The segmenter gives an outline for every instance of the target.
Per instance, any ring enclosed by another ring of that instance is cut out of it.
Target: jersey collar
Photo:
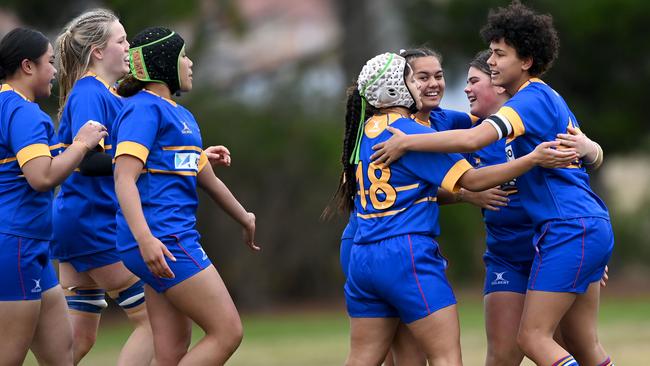
[[[33,102],[21,93],[13,88],[10,84],[5,83],[4,85],[3,83],[1,89],[0,87],[0,92],[11,91],[15,92],[17,94],[25,100],[29,102]]]

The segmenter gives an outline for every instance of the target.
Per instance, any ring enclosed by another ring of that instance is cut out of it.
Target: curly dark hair
[[[480,31],[481,36],[485,42],[498,41],[503,38],[505,43],[515,48],[517,53],[520,58],[532,57],[532,65],[528,72],[533,76],[542,76],[551,66],[558,55],[559,43],[558,35],[553,23],[552,15],[546,14],[539,14],[527,7],[517,0],[515,0],[507,7],[490,10],[487,23]]]

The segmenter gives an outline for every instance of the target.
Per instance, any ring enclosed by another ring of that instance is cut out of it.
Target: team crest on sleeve
[[[198,166],[200,158],[200,154],[192,152],[193,153],[182,153],[178,152],[180,153],[175,153],[174,161],[175,169],[190,170],[194,170],[198,171]]]

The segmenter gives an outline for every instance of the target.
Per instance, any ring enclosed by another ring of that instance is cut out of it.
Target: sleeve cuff
[[[461,187],[458,185],[458,181],[463,174],[469,170],[473,168],[467,160],[461,159],[455,163],[445,176],[442,182],[441,187],[447,191],[453,193],[455,193],[459,191]]]
[[[512,127],[512,132],[507,136],[509,141],[511,141],[525,133],[525,127],[521,118],[517,112],[513,108],[505,106],[501,108],[497,113],[505,117],[508,121]]]
[[[198,172],[201,172],[202,170],[208,163],[209,162],[206,153],[203,151],[201,151],[200,156],[198,167]]]
[[[129,141],[125,141],[119,143],[116,150],[115,157],[116,158],[121,155],[130,155],[135,157],[141,160],[145,165],[146,163],[149,151],[146,147],[136,142]]]
[[[16,155],[18,163],[21,168],[27,162],[37,157],[43,156],[52,157],[49,145],[45,144],[39,144],[35,144],[29,145],[21,149]]]

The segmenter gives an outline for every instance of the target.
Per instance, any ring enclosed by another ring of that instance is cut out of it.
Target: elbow
[[[28,178],[28,183],[32,189],[38,192],[47,192],[52,190],[56,185],[55,183],[47,179],[43,178],[44,179],[33,179],[29,180]]]
[[[480,182],[478,175],[479,174],[475,174],[476,170],[468,170],[459,180],[459,185],[463,188],[470,191],[475,192],[479,192],[489,188]]]

